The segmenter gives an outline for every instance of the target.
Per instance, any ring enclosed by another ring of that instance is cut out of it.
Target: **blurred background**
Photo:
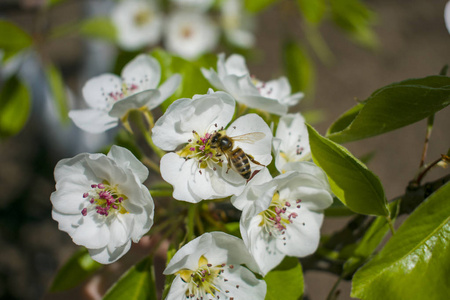
[[[0,299],[93,299],[124,271],[128,265],[144,255],[151,242],[146,239],[132,249],[136,255],[127,255],[118,263],[109,266],[87,286],[66,292],[51,294],[47,291],[57,270],[77,249],[67,234],[58,230],[57,223],[51,219],[50,194],[54,191],[53,168],[59,160],[83,151],[96,151],[113,141],[114,132],[99,136],[84,134],[72,126],[70,120],[62,125],[57,113],[58,101],[53,101],[48,89],[41,88],[46,85],[47,69],[42,68],[42,62],[51,61],[70,90],[67,97],[71,107],[80,107],[81,87],[87,79],[103,72],[115,70],[115,58],[123,54],[123,46],[112,46],[112,42],[72,33],[70,26],[86,17],[108,14],[117,3],[113,1],[63,1],[42,12],[46,1],[30,0],[17,1],[0,0],[0,19],[12,22],[27,32],[36,32],[36,26],[61,26],[59,34],[63,37],[42,42],[19,62],[2,65],[1,81],[6,79],[11,72],[18,68],[32,95],[30,113],[24,126],[16,135],[0,138]],[[286,75],[290,68],[285,63],[287,45],[297,45],[301,50],[304,76],[299,86],[306,94],[305,99],[290,112],[301,111],[322,134],[337,117],[355,104],[355,99],[364,100],[375,90],[388,84],[406,79],[438,74],[444,65],[450,63],[450,36],[444,22],[444,7],[447,0],[411,1],[373,0],[361,1],[370,12],[361,22],[362,31],[356,34],[350,29],[344,30],[330,17],[317,22],[309,15],[300,13],[295,2],[286,0],[273,3],[251,15],[252,22],[248,27],[254,40],[249,47],[233,44],[227,33],[222,33],[221,43],[205,49],[204,53],[237,52],[246,55],[248,66],[252,73],[263,81]],[[426,122],[422,121],[410,126],[384,135],[344,145],[357,157],[374,154],[368,166],[381,179],[389,200],[403,194],[407,184],[415,175],[418,169],[425,137]],[[427,162],[433,161],[448,150],[450,143],[450,112],[448,108],[437,114],[429,146]],[[307,299],[316,300],[325,299],[336,279],[333,275],[309,271],[305,274]],[[346,218],[327,218],[323,228],[324,235],[344,226]],[[339,299],[349,299],[350,285],[344,282],[340,285],[341,293]],[[163,38],[150,46],[141,46],[150,49],[169,46],[168,38]],[[429,181],[445,174],[445,170],[435,170],[424,181]],[[135,54],[134,50],[125,49],[125,58]],[[177,55],[184,56],[176,48],[168,49]],[[170,24],[164,21],[161,28],[168,28]],[[188,53],[185,59],[194,59]],[[167,10],[163,3],[162,10]]]

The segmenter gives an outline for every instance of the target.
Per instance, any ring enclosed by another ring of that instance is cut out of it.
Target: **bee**
[[[261,132],[257,132],[240,135],[241,136],[230,137],[219,132],[215,132],[211,137],[210,142],[210,148],[218,150],[218,156],[223,155],[227,158],[228,166],[227,173],[231,167],[244,178],[250,181],[252,173],[250,165],[250,161],[258,165],[265,167],[265,166],[258,162],[250,155],[246,153],[239,147],[234,148],[234,141],[238,141],[252,144],[264,138],[265,134]]]

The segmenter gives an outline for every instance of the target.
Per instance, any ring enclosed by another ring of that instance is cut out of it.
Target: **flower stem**
[[[388,223],[390,230],[393,236],[395,233],[395,228],[394,228],[392,220],[390,216],[387,216],[386,219]]]
[[[434,116],[435,116],[434,114],[427,118],[427,127],[424,145],[421,159],[419,167],[421,168],[424,166],[427,153],[428,146],[429,142],[429,138],[430,138],[433,126],[434,120]]]
[[[145,156],[142,158],[142,162],[148,167],[154,171],[159,174],[160,173],[160,169],[158,165],[149,158]]]
[[[147,129],[142,119],[142,117],[138,117],[136,122],[139,129],[143,135],[147,143],[150,147],[160,158],[164,156],[166,153],[155,145],[152,140],[151,134],[150,133],[150,129]],[[150,126],[152,125],[150,124],[149,124]]]
[[[327,300],[336,300],[340,292],[336,290],[340,283],[342,279],[342,277],[339,277],[333,286],[328,295],[326,299]]]

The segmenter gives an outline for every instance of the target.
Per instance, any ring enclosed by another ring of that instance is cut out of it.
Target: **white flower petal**
[[[85,131],[92,133],[101,133],[106,131],[117,126],[118,124],[118,118],[109,116],[107,112],[102,110],[90,109],[84,110],[73,110],[69,111],[69,116],[75,124],[78,127]]]
[[[225,70],[228,76],[229,75],[235,75],[240,77],[249,74],[249,71],[247,67],[245,62],[245,58],[241,55],[235,54],[233,54],[226,60],[225,65]]]
[[[277,242],[277,247],[280,251],[289,256],[303,257],[311,254],[315,252],[318,246],[320,239],[320,229],[323,219],[323,214],[321,213],[313,212],[306,209],[300,209],[298,217],[294,219],[293,223],[286,225],[287,228],[285,234],[286,240],[278,239]]]
[[[120,118],[126,115],[127,112],[134,109],[139,109],[144,106],[145,106],[154,99],[158,99],[160,96],[159,90],[144,90],[144,91],[134,94],[125,98],[114,103],[110,111],[109,112],[109,116],[117,118]]]
[[[186,300],[186,292],[188,289],[188,284],[181,279],[180,275],[177,275],[174,279],[172,283],[169,291],[167,295],[166,300]]]
[[[204,77],[208,80],[210,84],[216,88],[221,90],[225,90],[225,88],[220,78],[219,78],[217,73],[211,67],[210,70],[209,70],[202,68],[201,67],[201,71]]]
[[[112,98],[111,100],[112,95],[120,94],[122,91],[122,81],[120,77],[116,75],[112,74],[103,74],[96,77],[89,79],[85,84],[82,89],[82,93],[85,100],[88,105],[92,108],[108,111],[113,102]]]
[[[282,115],[286,114],[288,110],[287,106],[278,102],[277,100],[260,96],[246,95],[242,95],[244,96],[240,96],[238,100],[243,103],[250,107],[251,107],[264,110],[277,115]]]
[[[169,78],[162,84],[160,85],[158,89],[160,93],[160,98],[159,96],[158,101],[153,101],[147,104],[148,109],[153,109],[159,105],[172,95],[176,90],[181,82],[182,77],[178,74],[174,74]]]
[[[110,150],[107,156],[114,160],[117,164],[119,166],[123,168],[127,168],[131,170],[136,174],[142,184],[147,178],[149,173],[148,169],[128,150],[128,149],[114,145],[113,145]]]
[[[196,203],[200,202],[202,199],[195,194],[190,191],[189,186],[189,177],[192,173],[192,169],[196,169],[196,162],[193,160],[186,160],[175,153],[168,153],[162,157],[160,164],[161,175],[164,180],[172,185],[174,189],[173,193],[173,197],[178,200],[187,201],[187,202]]]
[[[133,84],[137,86],[140,91],[151,89],[155,89],[159,84],[161,77],[161,68],[159,62],[154,58],[148,55],[144,54],[140,54],[128,63],[123,69],[121,74],[123,79],[125,83],[129,86]]]
[[[131,246],[131,241],[129,241],[129,242],[111,252],[106,247],[99,249],[88,249],[89,251],[90,256],[96,261],[103,264],[109,264],[114,262],[121,258],[122,256],[128,252]]]
[[[225,269],[222,275],[228,281],[221,283],[219,287],[221,292],[216,294],[216,297],[220,295],[220,299],[228,299],[235,298],[233,299],[263,300],[266,294],[267,288],[266,284],[264,280],[258,280],[254,275],[254,274],[244,267],[236,267],[232,269]]]
[[[84,246],[89,249],[98,249],[106,246],[110,240],[110,231],[108,225],[103,222],[97,217],[95,212],[91,212],[89,217],[80,218],[78,224],[79,225],[71,236],[73,241],[75,244]]]

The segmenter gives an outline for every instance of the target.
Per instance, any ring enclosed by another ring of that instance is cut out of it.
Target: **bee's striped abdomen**
[[[249,160],[247,156],[243,150],[241,148],[237,147],[236,149],[231,152],[230,159],[231,163],[233,167],[240,175],[246,179],[249,179],[251,174],[251,170]]]

